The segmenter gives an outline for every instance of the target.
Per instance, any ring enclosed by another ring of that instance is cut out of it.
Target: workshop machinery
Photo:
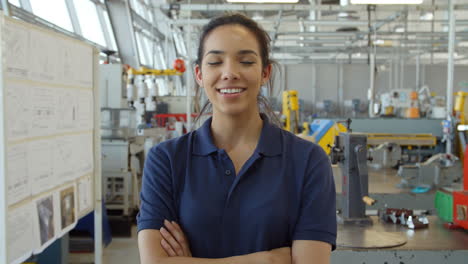
[[[341,123],[346,122],[351,122],[349,118],[347,121],[336,121],[324,119],[316,119],[311,123],[303,122],[303,132],[299,135],[300,137],[315,143],[323,148],[327,154],[330,154],[331,148],[334,144],[335,139],[339,134],[339,133],[348,131],[348,129]]]
[[[158,89],[156,83],[156,77],[161,76],[182,75],[185,70],[185,65],[182,59],[176,59],[174,63],[174,69],[167,69],[161,70],[142,67],[139,70],[129,67],[127,71],[127,79],[126,94],[129,107],[136,109],[137,121],[137,134],[142,135],[145,128],[147,127],[146,123],[146,111],[156,111],[156,100],[158,93]]]
[[[369,148],[369,153],[372,158],[372,162],[368,164],[375,169],[381,169],[394,168],[400,164],[402,157],[402,151],[401,146],[397,144],[392,142],[385,142],[373,148]]]
[[[468,154],[468,150],[465,150],[464,160],[463,177],[463,182],[459,188],[440,188],[437,192],[435,200],[435,206],[438,214],[440,218],[446,222],[446,227],[453,229],[456,228],[462,228],[468,230]]]
[[[411,133],[365,133],[368,138],[368,144],[373,155],[375,167],[380,168],[388,168],[397,166],[398,164],[419,162],[435,154],[437,143],[437,137],[431,134]]]
[[[440,153],[433,156],[424,162],[417,163],[413,165],[401,165],[398,170],[398,176],[402,178],[399,187],[404,188],[414,188],[421,187],[429,189],[436,187],[450,187],[455,183],[460,181],[462,176],[462,165],[459,159],[455,155],[447,153]]]
[[[460,159],[464,158],[465,149],[467,142],[466,136],[466,132],[468,129],[468,122],[467,117],[468,119],[467,113],[465,112],[467,108],[465,107],[466,97],[468,96],[468,92],[460,91],[456,93],[454,108],[454,117],[456,124],[456,128],[458,135],[459,142],[458,146]],[[444,132],[450,133],[452,128],[447,123],[445,130],[449,130]],[[446,136],[451,136],[450,134]]]
[[[288,90],[283,92],[282,99],[282,115],[283,127],[284,129],[298,135],[300,129],[299,124],[299,107],[298,92],[294,90]]]
[[[339,222],[346,224],[370,224],[373,222],[365,215],[366,204],[373,204],[375,201],[368,196],[367,143],[367,136],[360,134],[355,134],[354,133],[340,133],[335,139],[335,143],[331,151],[331,160],[332,164],[339,164],[342,176],[342,184],[341,197],[342,203],[341,214],[338,215]]]

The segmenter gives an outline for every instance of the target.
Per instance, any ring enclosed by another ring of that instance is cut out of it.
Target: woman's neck
[[[261,118],[257,110],[254,114],[236,115],[236,116],[219,113],[214,112],[211,125],[211,129],[214,143],[218,148],[226,150],[228,152],[238,146],[243,146],[247,145],[253,148],[255,148],[259,140],[263,124],[263,120]]]

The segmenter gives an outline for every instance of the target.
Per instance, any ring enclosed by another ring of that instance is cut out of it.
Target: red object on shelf
[[[462,227],[468,230],[468,147],[467,145],[464,157],[464,169],[463,173],[464,177],[463,182],[464,182],[463,187],[463,191],[453,191],[453,222],[457,225]]]
[[[177,113],[175,114],[155,114],[154,117],[159,128],[160,127],[166,127],[166,125],[169,120],[170,117],[175,118],[176,121],[185,122],[187,122],[187,115],[184,113]],[[192,116],[192,120],[198,116],[199,115],[194,113],[190,115]],[[168,130],[174,130],[174,128],[168,128]]]

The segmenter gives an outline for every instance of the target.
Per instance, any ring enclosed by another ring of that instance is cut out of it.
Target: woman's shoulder
[[[300,137],[288,131],[279,128],[277,129],[281,129],[281,133],[283,140],[283,146],[285,146],[287,151],[294,153],[303,157],[308,157],[306,156],[313,155],[314,157],[321,156],[327,156],[326,152],[317,144],[313,142]]]

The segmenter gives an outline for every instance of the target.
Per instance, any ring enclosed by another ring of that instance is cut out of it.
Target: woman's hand
[[[160,232],[162,236],[161,245],[168,255],[172,257],[177,256],[191,257],[192,256],[188,242],[184,233],[180,226],[174,221],[170,222],[166,219],[164,222],[165,227],[161,227]]]

